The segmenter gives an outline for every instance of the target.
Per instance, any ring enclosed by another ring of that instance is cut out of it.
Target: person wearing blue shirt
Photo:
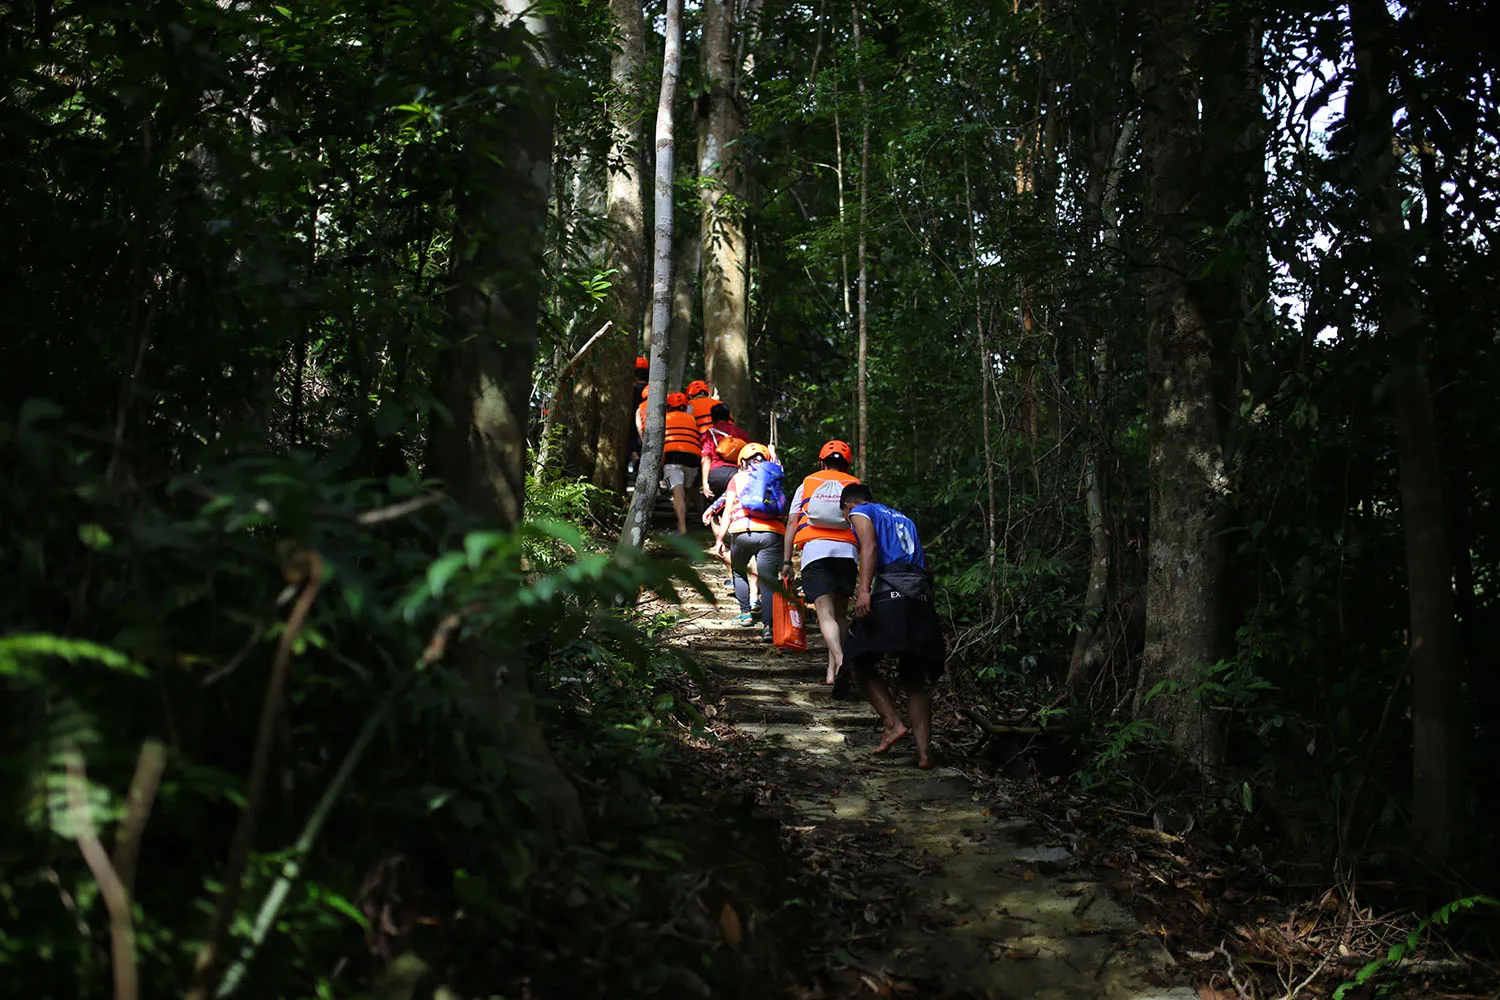
[[[865,484],[849,484],[841,494],[841,507],[856,535],[859,557],[859,573],[851,612],[854,619],[844,646],[845,685],[835,684],[835,697],[846,697],[850,679],[856,683],[883,723],[882,739],[873,752],[882,755],[910,732],[916,746],[918,768],[930,768],[931,699],[927,689],[943,671],[944,643],[934,605],[932,580],[916,525],[902,512],[876,502]],[[899,679],[907,695],[909,726],[901,720],[889,687],[877,668],[887,654],[897,657]]]

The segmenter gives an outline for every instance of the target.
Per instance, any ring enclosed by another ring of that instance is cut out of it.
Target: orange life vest
[[[701,448],[701,439],[695,420],[687,411],[674,410],[666,413],[665,436],[665,453],[687,453],[695,459],[700,458]]]
[[[739,502],[739,492],[748,482],[748,470],[742,469],[734,475],[725,491],[726,505],[728,512],[728,523],[726,534],[734,534],[751,531],[769,531],[784,535],[787,526],[778,518],[763,517],[747,511]]]
[[[643,400],[637,408],[635,419],[635,425],[638,433],[644,440],[644,435],[645,421],[648,402]]]
[[[821,485],[836,483],[840,492],[847,485],[858,483],[859,479],[851,474],[833,470],[821,470],[806,477],[802,485],[802,502],[800,508],[791,512],[794,528],[794,544],[798,549],[813,539],[824,539],[857,544],[857,538],[852,529],[836,529],[817,526],[807,521],[806,506]]]
[[[720,403],[719,399],[708,396],[700,396],[689,399],[689,412],[695,420],[697,429],[701,432],[713,424],[711,413],[712,407]]]

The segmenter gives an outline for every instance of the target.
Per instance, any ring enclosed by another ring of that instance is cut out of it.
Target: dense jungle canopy
[[[1481,4],[1224,0],[854,0],[446,0],[13,0],[0,8],[0,433],[1,993],[35,998],[443,996],[483,997],[859,995],[804,953],[845,948],[840,906],[778,835],[689,642],[679,599],[723,576],[656,514],[665,394],[702,378],[796,478],[814,470],[824,440],[851,442],[857,474],[922,528],[949,645],[938,745],[944,758],[1135,817],[1103,825],[1205,837],[1259,881],[1248,895],[1184,876],[1174,890],[1229,927],[1251,897],[1397,927],[1433,970],[1479,981],[1496,969],[1500,728],[1492,640],[1500,629],[1500,424],[1488,409],[1500,393],[1500,56]],[[1208,949],[1225,996],[1309,996],[1402,983],[1403,954],[1364,965],[1347,937],[1287,950],[1285,986],[1256,985],[1248,935]],[[632,361],[648,358],[647,431],[634,465]],[[767,912],[756,949],[738,912]]]

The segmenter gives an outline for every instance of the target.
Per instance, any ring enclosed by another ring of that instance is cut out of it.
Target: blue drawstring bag
[[[761,461],[750,466],[745,487],[740,492],[740,502],[745,511],[760,517],[783,518],[788,502],[784,489],[784,470],[778,463],[771,461]]]

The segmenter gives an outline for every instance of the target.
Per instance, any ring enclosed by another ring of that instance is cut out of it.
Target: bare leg
[[[678,534],[687,535],[685,486],[678,485],[672,487],[672,501],[678,524]]]
[[[923,770],[932,767],[932,758],[930,752],[930,741],[932,714],[930,694],[924,689],[919,690],[914,688],[907,692],[908,716],[917,752],[917,766]]]
[[[847,599],[844,595],[826,594],[816,598],[814,604],[818,617],[819,628],[828,650],[828,662],[825,683],[833,685],[838,668],[843,663],[842,643],[843,631],[845,627],[844,617],[837,605],[841,601],[847,607]]]
[[[872,753],[882,754],[888,751],[896,742],[907,734],[908,728],[901,720],[888,687],[878,675],[872,674],[862,680],[863,693],[876,713],[880,716],[883,726],[882,741]]]

